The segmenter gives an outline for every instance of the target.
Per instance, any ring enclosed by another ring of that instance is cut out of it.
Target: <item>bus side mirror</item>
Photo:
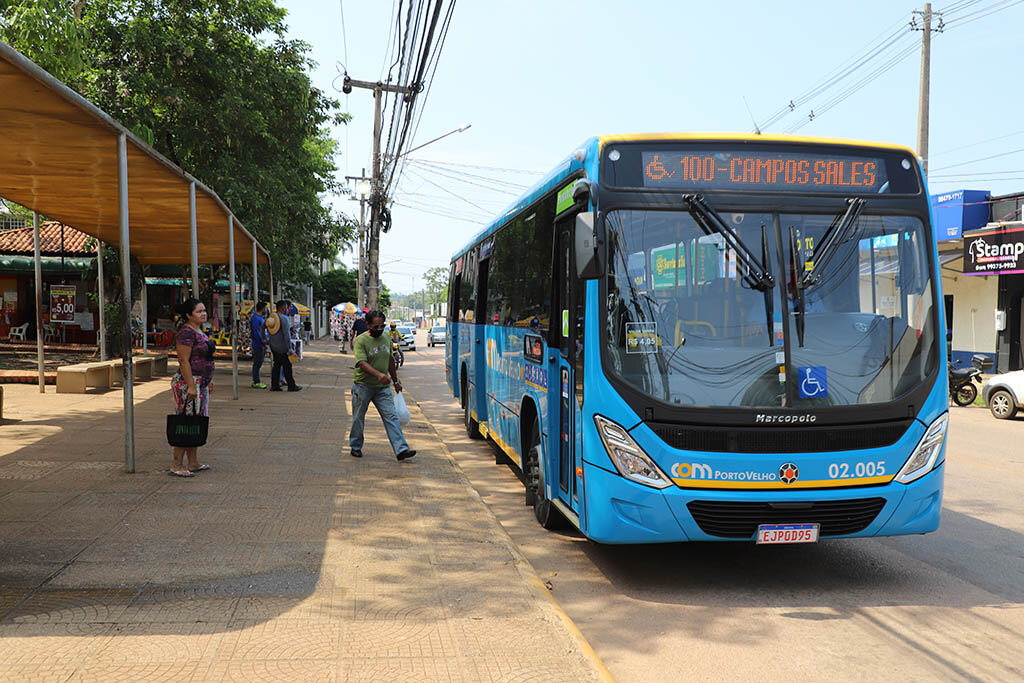
[[[594,279],[600,277],[600,267],[596,245],[596,238],[594,228],[594,213],[585,211],[578,214],[575,218],[574,238],[575,244],[575,256],[577,277],[581,279]]]

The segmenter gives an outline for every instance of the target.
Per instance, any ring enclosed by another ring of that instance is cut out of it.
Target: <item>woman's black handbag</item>
[[[168,444],[173,447],[191,448],[203,446],[207,442],[209,421],[209,417],[196,414],[197,408],[195,400],[188,399],[185,405],[186,414],[167,414],[166,433]],[[192,404],[193,414],[187,414],[190,402]]]

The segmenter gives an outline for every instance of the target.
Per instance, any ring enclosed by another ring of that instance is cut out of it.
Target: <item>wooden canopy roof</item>
[[[131,253],[144,264],[186,264],[190,262],[190,237],[189,186],[195,181],[198,263],[217,264],[228,263],[228,235],[230,210],[215,193],[132,134],[119,123],[5,43],[0,41],[0,164],[0,195],[115,246],[119,241],[117,144],[120,134],[127,134],[128,193]],[[235,218],[235,261],[251,264],[253,242],[257,244],[258,261],[269,263],[269,254]]]

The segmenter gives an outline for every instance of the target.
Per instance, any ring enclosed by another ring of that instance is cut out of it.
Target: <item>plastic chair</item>
[[[9,338],[13,340],[17,339],[22,341],[26,341],[27,331],[29,327],[29,323],[25,323],[19,326],[13,327],[10,329]]]

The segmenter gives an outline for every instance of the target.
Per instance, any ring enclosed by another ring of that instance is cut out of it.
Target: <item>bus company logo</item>
[[[759,424],[808,424],[816,422],[817,415],[809,413],[797,415],[795,414],[784,414],[780,415],[764,414],[757,414],[754,421]]]
[[[796,464],[788,462],[780,466],[778,474],[780,480],[787,484],[792,484],[797,481],[799,474],[799,470]]]
[[[713,473],[712,469],[708,464],[694,463],[676,463],[671,468],[670,472],[672,477],[682,479],[690,478],[699,479],[713,479]]]

